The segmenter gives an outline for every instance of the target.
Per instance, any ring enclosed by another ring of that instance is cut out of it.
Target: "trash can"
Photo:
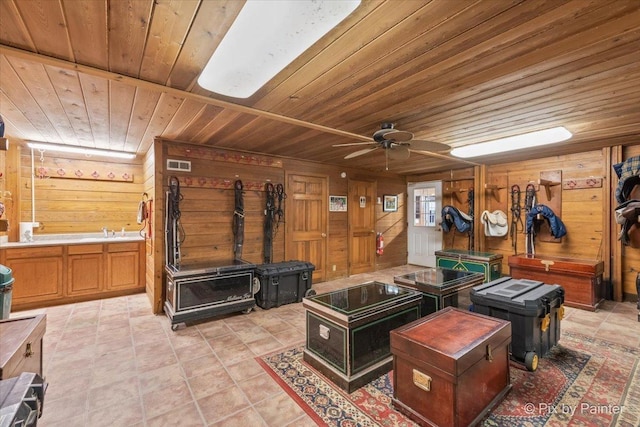
[[[0,319],[8,319],[10,314],[11,308],[12,286],[15,280],[12,276],[12,270],[4,265],[0,265]]]

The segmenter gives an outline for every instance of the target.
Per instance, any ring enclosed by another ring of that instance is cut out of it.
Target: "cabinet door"
[[[59,257],[42,257],[7,260],[7,266],[12,269],[13,276],[15,280],[12,293],[12,302],[16,305],[61,298],[63,294],[63,259],[60,255]]]
[[[95,254],[68,255],[68,264],[67,271],[68,275],[67,286],[67,295],[72,296],[90,294],[100,292],[103,288],[104,277],[103,260],[103,253],[93,253]]]
[[[139,279],[140,273],[140,253],[137,251],[130,251],[126,252],[116,252],[107,254],[107,290],[133,289],[138,288],[142,286]]]

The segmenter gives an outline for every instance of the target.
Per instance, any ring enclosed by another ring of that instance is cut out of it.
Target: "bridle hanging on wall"
[[[510,237],[512,241],[512,246],[514,250],[514,254],[517,255],[517,246],[518,224],[519,223],[521,227],[521,230],[524,230],[524,224],[521,217],[521,191],[519,185],[516,184],[511,186],[511,206],[512,220],[510,230]]]

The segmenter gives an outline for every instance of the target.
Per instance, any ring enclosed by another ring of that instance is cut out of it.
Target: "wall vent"
[[[167,159],[167,165],[166,169],[172,171],[192,172],[191,171],[191,163],[190,161],[170,159]]]

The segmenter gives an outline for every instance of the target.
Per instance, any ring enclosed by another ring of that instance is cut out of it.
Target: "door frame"
[[[377,180],[349,179],[347,187],[348,208],[347,225],[347,229],[348,237],[347,241],[348,261],[348,267],[347,272],[348,276],[352,275],[353,264],[352,249],[354,245],[353,242],[353,222],[351,218],[354,209],[358,209],[360,206],[355,206],[352,202],[351,184],[354,182],[360,182],[370,184],[372,187],[372,191],[371,200],[369,204],[373,218],[373,235],[372,260],[373,260],[370,266],[370,270],[359,272],[357,274],[376,271],[375,243],[375,239],[377,220],[376,204],[377,188]]]
[[[412,238],[411,227],[413,227],[409,221],[414,221],[415,207],[415,197],[414,190],[419,189],[436,187],[435,201],[436,205],[435,214],[435,226],[433,226],[433,233],[440,233],[440,247],[435,249],[434,251],[441,250],[444,246],[441,224],[442,222],[441,212],[444,201],[443,200],[442,188],[443,182],[440,180],[432,180],[428,181],[407,182],[407,260],[408,264],[411,257],[412,246],[410,239]],[[429,261],[426,261],[426,264],[416,264],[421,265],[435,267],[435,256],[434,254],[433,265],[429,265]],[[438,185],[441,190],[438,191]]]
[[[289,177],[292,175],[306,176],[320,178],[324,179],[324,187],[322,192],[325,196],[324,205],[325,214],[323,215],[324,219],[324,223],[322,225],[325,235],[323,239],[324,240],[323,257],[325,263],[324,268],[324,276],[323,281],[327,279],[327,275],[329,262],[329,222],[329,183],[330,177],[326,174],[316,173],[301,171],[285,171],[284,181],[285,183],[285,193],[290,193],[289,182]],[[285,259],[293,259],[290,253],[291,249],[291,244],[290,235],[285,225],[285,233],[284,249]],[[291,214],[289,210],[290,206],[285,201],[285,223],[286,225],[286,219]],[[312,281],[316,282],[316,276],[314,276]]]

